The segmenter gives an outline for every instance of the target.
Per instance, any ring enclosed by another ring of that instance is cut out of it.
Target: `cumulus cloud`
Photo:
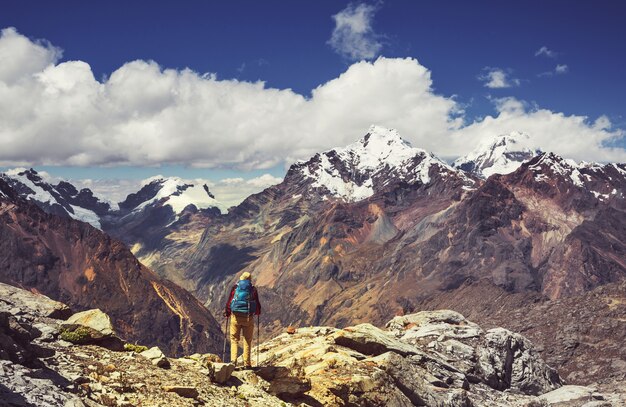
[[[377,56],[380,52],[383,46],[379,39],[381,38],[373,31],[372,24],[373,18],[377,9],[375,5],[361,4],[357,4],[353,3],[348,5],[345,9],[332,16],[335,24],[331,37],[328,43],[337,53],[349,60],[355,61],[365,59],[371,59]]]
[[[137,60],[125,64],[101,82],[95,79],[88,63],[81,61],[58,62],[60,51],[48,43],[31,41],[12,30],[4,30],[0,39],[0,51],[18,40],[24,52],[21,58],[29,68],[18,75],[15,69],[0,70],[0,166],[29,165],[134,166],[184,165],[205,168],[267,169],[310,157],[314,153],[353,142],[373,124],[396,128],[412,144],[445,156],[461,155],[472,149],[477,138],[515,130],[532,133],[542,148],[578,159],[626,161],[625,150],[602,147],[624,134],[620,129],[612,129],[608,119],[596,123],[585,117],[566,115],[528,106],[514,99],[496,101],[497,114],[473,123],[464,123],[463,106],[451,98],[434,93],[431,72],[413,58],[397,59],[383,58],[355,63],[338,77],[320,85],[307,97],[286,89],[267,88],[264,83],[217,79],[216,74],[201,74],[188,70],[164,69],[154,62]],[[245,182],[233,182],[229,185],[255,187]],[[516,83],[506,76],[505,83]]]
[[[542,47],[538,49],[535,53],[535,56],[545,56],[549,58],[556,58],[557,54],[557,53],[547,48],[547,46],[542,46]]]
[[[209,185],[210,189],[217,199],[227,207],[235,206],[243,201],[246,197],[259,192],[273,185],[279,184],[284,179],[268,174],[264,174],[257,177],[246,179],[240,177],[223,179],[216,182],[212,181],[208,181],[207,185]]]
[[[485,73],[479,75],[478,79],[484,82],[484,86],[488,88],[494,89],[509,88],[515,86],[519,86],[521,82],[518,78],[511,78],[509,72],[499,68],[484,67]]]
[[[451,151],[458,151],[485,140],[516,130],[528,134],[529,138],[526,142],[528,147],[555,152],[565,157],[580,160],[598,161],[605,162],[609,161],[622,162],[626,161],[626,151],[621,148],[606,147],[605,143],[612,141],[625,135],[623,130],[613,129],[610,121],[605,115],[593,120],[585,116],[567,115],[529,105],[515,98],[508,97],[493,100],[497,113],[493,116],[488,116],[482,120],[468,125],[454,133],[451,137]]]
[[[58,61],[62,55],[62,51],[45,40],[32,41],[26,37],[18,33],[15,28],[10,27],[0,31],[0,62],[0,79],[6,84],[11,85],[23,79],[28,79],[30,76],[39,72],[48,66]]]

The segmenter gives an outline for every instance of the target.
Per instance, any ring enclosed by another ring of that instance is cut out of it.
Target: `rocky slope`
[[[221,335],[219,326],[207,310],[189,293],[167,280],[161,278],[141,264],[124,245],[89,225],[69,218],[47,214],[34,204],[21,199],[9,185],[0,179],[0,281],[40,292],[68,304],[74,309],[100,308],[110,314],[117,330],[127,339],[161,347],[169,354],[178,354],[191,351],[216,351]]]
[[[67,307],[41,296],[0,284],[0,394],[3,405],[20,406],[42,405],[53,406],[243,406],[439,406],[444,407],[479,406],[616,406],[625,399],[623,392],[599,392],[596,387],[563,386],[560,377],[539,358],[533,345],[524,337],[501,328],[485,330],[452,311],[425,312],[393,318],[383,330],[367,324],[341,329],[329,327],[308,327],[282,334],[258,347],[260,365],[251,370],[233,372],[232,365],[220,363],[218,356],[196,354],[177,359],[155,359],[156,348],[146,352],[131,346],[125,351],[115,351],[96,345],[67,343],[63,327],[67,325]]]
[[[463,312],[468,318],[477,322],[485,328],[503,327],[523,334],[535,343],[543,359],[552,366],[557,367],[562,377],[569,383],[582,383],[593,381],[601,383],[626,382],[626,348],[622,345],[626,339],[626,282],[607,284],[580,295],[551,300],[537,293],[509,293],[487,280],[464,283],[458,290],[441,293],[418,304],[419,309],[435,310],[444,306]]]

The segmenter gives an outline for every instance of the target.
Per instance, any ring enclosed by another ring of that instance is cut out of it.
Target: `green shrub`
[[[132,351],[138,353],[148,350],[148,347],[140,345],[128,343],[124,344],[124,350],[128,351]]]
[[[68,330],[66,329],[62,330],[60,335],[61,339],[70,342],[77,344],[88,342],[91,338],[91,333],[89,329],[85,327],[79,327],[74,330]]]

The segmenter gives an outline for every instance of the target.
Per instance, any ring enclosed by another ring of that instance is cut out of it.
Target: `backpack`
[[[255,313],[257,305],[255,301],[252,296],[253,287],[250,280],[240,280],[236,285],[235,292],[233,298],[231,302],[231,311],[237,313],[251,315]]]

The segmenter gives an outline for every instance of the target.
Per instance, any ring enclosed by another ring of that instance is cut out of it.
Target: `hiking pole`
[[[260,316],[261,315],[257,314],[257,369],[259,366],[259,347],[260,339],[259,341],[260,335]]]
[[[224,337],[223,345],[222,362],[224,362],[225,364],[226,346],[227,334],[228,326],[229,316],[226,316],[225,322]]]

